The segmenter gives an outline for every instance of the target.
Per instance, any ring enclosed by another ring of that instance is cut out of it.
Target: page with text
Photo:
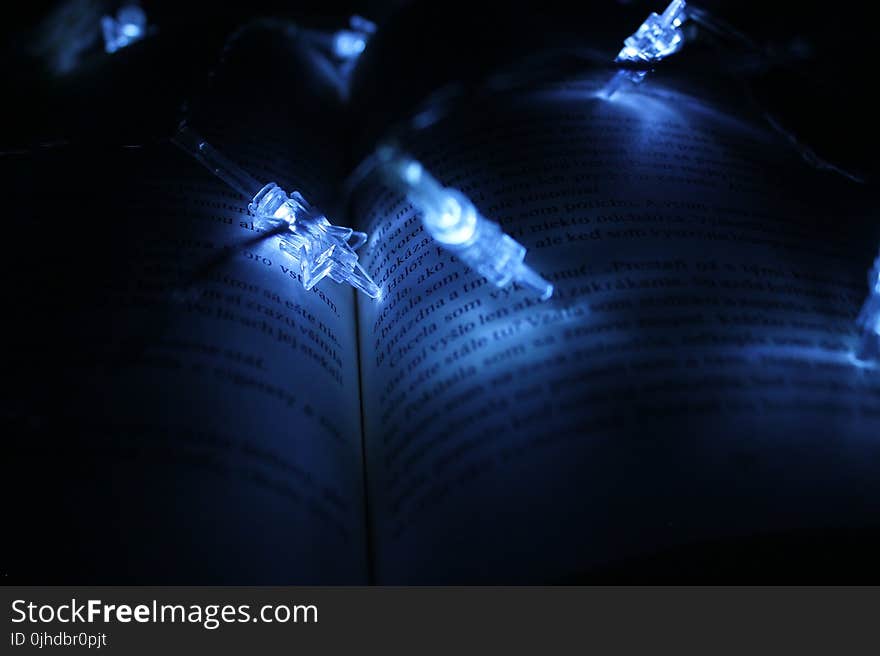
[[[698,541],[797,529],[862,525],[876,515],[876,464],[880,455],[880,373],[853,365],[854,326],[878,232],[861,208],[843,203],[853,189],[808,167],[760,123],[703,96],[700,89],[653,77],[638,91],[625,91],[609,102],[596,96],[605,77],[589,76],[454,112],[407,144],[443,184],[457,188],[529,250],[527,262],[556,285],[556,296],[542,304],[520,289],[495,289],[430,241],[411,206],[386,189],[366,188],[354,205],[372,235],[363,260],[385,292],[380,304],[359,304],[368,478],[378,580],[383,583],[557,582],[601,566]],[[825,207],[810,194],[817,185],[841,185],[840,204]]]
[[[91,171],[76,167],[84,159],[66,150],[2,161],[9,176],[40,181],[41,208],[93,203],[95,209],[88,224],[61,221],[35,243],[30,232],[46,219],[37,211],[11,231],[22,260],[16,264],[23,279],[15,303],[20,321],[16,358],[9,367],[41,371],[46,390],[22,390],[3,400],[9,437],[4,444],[4,479],[19,500],[12,512],[23,547],[7,560],[22,572],[50,571],[52,562],[68,578],[140,582],[283,583],[366,582],[360,411],[353,291],[328,279],[308,292],[302,286],[298,263],[278,249],[277,238],[263,235],[247,212],[247,202],[179,148],[168,144],[113,149],[85,160],[99,162]],[[328,198],[339,164],[326,154],[340,152],[316,136],[314,145],[288,131],[285,139],[245,116],[237,123],[202,121],[196,126],[218,150],[258,177],[315,198]],[[59,497],[58,508],[38,508],[39,498],[23,493],[24,485]],[[55,557],[38,559],[39,552],[60,543],[66,546]],[[39,408],[25,400],[44,398]]]

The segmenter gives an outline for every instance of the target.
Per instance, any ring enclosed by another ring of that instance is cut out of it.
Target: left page
[[[7,521],[15,528],[15,539],[4,540],[2,565],[9,578],[23,582],[292,584],[366,581],[366,571],[356,333],[352,289],[326,281],[307,292],[299,281],[297,264],[255,230],[245,200],[178,148],[161,140],[129,147],[89,144],[14,154],[0,159],[7,190],[31,199],[11,223],[6,236],[15,253],[4,260],[5,310],[8,315],[4,372],[18,383],[3,400],[3,478]],[[335,107],[323,105],[323,124],[296,113],[297,94],[314,95],[305,82],[262,103],[253,103],[227,74],[203,103],[192,104],[191,122],[214,146],[255,175],[323,203],[333,185],[342,145],[332,143]],[[246,53],[237,60],[227,52],[226,73],[239,65],[256,85],[285,71],[252,68],[249,60],[282,61]]]

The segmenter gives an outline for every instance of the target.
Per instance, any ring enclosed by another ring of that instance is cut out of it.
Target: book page
[[[1,159],[5,177],[28,201],[8,232],[14,250],[3,264],[12,311],[11,359],[4,366],[16,387],[3,399],[4,433],[3,477],[15,540],[4,540],[4,566],[11,576],[26,582],[294,584],[366,581],[360,412],[353,291],[327,280],[306,292],[296,263],[256,229],[247,201],[170,142],[136,147],[69,147]],[[290,93],[260,104],[230,102],[230,88],[221,86],[192,123],[220,151],[261,180],[299,190],[316,205],[331,197],[343,149],[326,129],[341,111],[324,106],[325,124],[300,122]],[[309,86],[302,82],[294,91],[309,95]],[[264,67],[261,72],[271,77],[280,72]]]
[[[383,289],[383,302],[359,306],[369,490],[377,577],[381,583],[558,582],[683,545],[790,531],[861,527],[876,521],[880,443],[880,380],[876,371],[852,364],[856,314],[867,290],[864,276],[875,254],[878,229],[852,202],[860,188],[809,168],[760,123],[711,100],[696,85],[679,87],[659,76],[609,102],[595,96],[605,77],[589,77],[504,98],[452,114],[407,145],[444,184],[463,190],[483,213],[530,249],[526,261],[557,285],[554,298],[542,305],[521,289],[492,287],[428,240],[412,207],[387,190],[368,188],[355,202],[372,234],[364,261]]]

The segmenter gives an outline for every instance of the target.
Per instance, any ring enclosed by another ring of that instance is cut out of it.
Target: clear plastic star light
[[[135,4],[130,4],[119,9],[115,17],[103,16],[101,20],[101,27],[107,53],[112,53],[141,39],[146,35],[146,16],[142,8]]]
[[[367,241],[367,234],[331,224],[324,214],[312,207],[297,190],[289,194],[274,183],[263,185],[214,149],[202,138],[187,127],[180,127],[173,141],[193,156],[227,184],[246,197],[253,197],[247,209],[258,219],[258,226],[265,230],[278,231],[280,249],[299,261],[304,288],[309,290],[327,276],[338,283],[345,282],[372,298],[379,298],[382,292],[361,265],[355,251]]]
[[[651,13],[634,34],[624,40],[624,45],[614,61],[620,63],[653,64],[679,51],[684,43],[684,39],[681,26],[686,19],[686,0],[673,0],[662,14]],[[618,71],[606,85],[600,90],[599,95],[606,99],[611,99],[618,90],[626,83],[637,85],[641,84],[647,75],[648,70],[624,69]]]
[[[874,262],[873,266],[868,275],[869,294],[861,310],[857,323],[861,331],[861,343],[856,355],[862,361],[876,361],[880,355],[880,256]]]
[[[682,47],[684,40],[680,27],[686,18],[686,0],[672,0],[662,15],[651,13],[648,17],[634,33],[624,41],[624,46],[617,56],[616,62],[645,62],[650,63],[657,62],[677,52]]]
[[[548,300],[553,295],[553,285],[524,263],[527,249],[501,230],[500,225],[483,217],[468,198],[456,189],[444,187],[424,169],[420,163],[392,147],[383,147],[377,153],[380,173],[387,184],[402,194],[422,212],[423,225],[431,236],[459,259],[485,277],[496,286],[503,287],[513,282],[519,283],[536,291],[542,300]]]

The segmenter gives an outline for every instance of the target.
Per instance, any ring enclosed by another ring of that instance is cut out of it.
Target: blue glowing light
[[[376,32],[376,25],[363,17],[355,15],[350,18],[349,29],[340,30],[333,37],[333,54],[338,58],[344,60],[356,59],[365,49],[369,38]]]
[[[355,251],[367,241],[367,234],[331,224],[324,214],[314,209],[297,190],[288,194],[274,183],[268,183],[254,197],[248,208],[254,215],[263,220],[262,228],[273,229],[283,220],[290,228],[280,234],[280,249],[300,262],[304,286],[308,291],[324,278],[328,276],[337,283],[346,282],[372,298],[379,298],[382,292],[359,262]]]
[[[861,332],[861,342],[855,357],[863,361],[876,361],[880,356],[880,256],[875,261],[868,274],[869,293],[858,317],[857,322]]]
[[[106,53],[112,53],[141,39],[146,35],[146,16],[142,8],[136,5],[126,5],[117,12],[116,17],[104,16],[101,20],[101,26],[105,44]]]
[[[651,13],[635,32],[624,41],[624,46],[617,56],[616,61],[621,62],[657,62],[677,52],[682,47],[684,40],[680,27],[686,18],[686,0],[672,0],[662,15]]]
[[[626,70],[617,71],[615,74],[597,94],[604,99],[611,99],[625,84],[638,85],[644,80],[647,75],[647,71],[641,70]]]
[[[289,194],[274,183],[263,185],[218,152],[188,127],[180,127],[173,141],[193,156],[221,179],[244,196],[249,197],[258,189],[247,209],[258,218],[260,229],[279,233],[279,248],[299,262],[305,289],[310,290],[326,276],[338,283],[345,282],[372,298],[379,298],[382,292],[359,262],[355,251],[367,241],[367,234],[331,224],[324,214],[312,207],[297,190]]]
[[[504,287],[513,282],[517,282],[538,292],[541,300],[548,300],[553,295],[553,285],[524,263],[526,248],[503,232],[500,225],[483,217],[469,199],[457,190],[443,186],[427,172],[419,162],[391,147],[385,146],[377,152],[380,173],[387,184],[401,193],[422,212],[423,225],[431,236],[460,260],[484,276],[497,287]]]
[[[334,38],[334,54],[338,57],[344,59],[348,59],[356,57],[362,53],[366,46],[366,40],[359,34],[346,30],[342,30],[337,32]]]
[[[617,55],[615,63],[630,63],[653,64],[679,51],[684,43],[684,39],[681,26],[686,19],[686,0],[672,0],[662,15],[651,13],[635,32],[624,41],[624,46]],[[597,95],[610,100],[625,83],[640,85],[647,75],[647,70],[627,70],[618,71]]]

